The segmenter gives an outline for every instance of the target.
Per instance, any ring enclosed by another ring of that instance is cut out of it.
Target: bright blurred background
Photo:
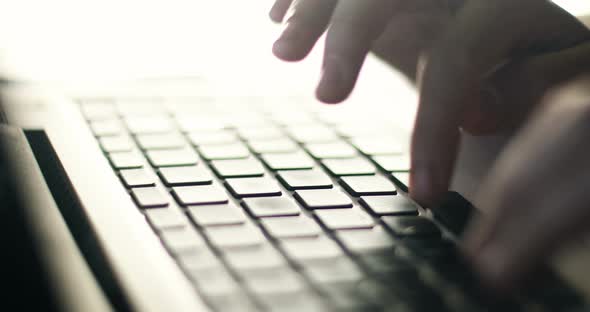
[[[67,81],[71,83],[94,81],[126,80],[138,78],[162,76],[171,77],[204,77],[224,92],[243,94],[312,94],[319,72],[321,45],[316,48],[310,57],[300,64],[283,63],[272,56],[271,46],[282,26],[270,23],[267,14],[273,0],[111,0],[93,1],[71,0],[38,1],[30,0],[0,0],[0,75],[10,78],[49,81]],[[401,102],[415,102],[413,90],[405,80],[373,58],[369,58],[363,70],[363,74],[352,100],[365,98],[369,93],[373,99],[397,99]],[[590,13],[590,1],[574,0],[556,1],[575,14]]]

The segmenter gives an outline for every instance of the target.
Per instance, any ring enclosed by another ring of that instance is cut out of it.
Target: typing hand
[[[581,238],[590,231],[590,191],[590,79],[580,79],[548,95],[530,121],[512,141],[501,155],[490,175],[482,186],[475,203],[489,213],[485,219],[478,220],[468,228],[466,248],[476,267],[489,284],[503,290],[513,288],[527,272],[534,271],[536,263],[546,258],[561,247],[567,246],[568,241]]]

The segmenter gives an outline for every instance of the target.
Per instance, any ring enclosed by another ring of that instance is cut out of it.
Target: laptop
[[[489,294],[470,271],[458,251],[458,239],[471,216],[480,212],[467,201],[477,182],[478,163],[470,159],[460,160],[454,186],[439,207],[422,207],[407,196],[409,167],[409,115],[370,106],[368,102],[401,100],[397,98],[358,98],[358,105],[322,106],[308,96],[227,90],[223,82],[212,82],[206,76],[161,78],[79,88],[61,85],[4,82],[0,88],[2,120],[0,135],[3,195],[6,229],[12,230],[14,250],[27,250],[13,262],[25,267],[12,275],[29,287],[45,294],[20,303],[49,311],[478,311],[588,311],[584,258],[580,257],[541,269],[534,277],[533,287],[500,299]]]

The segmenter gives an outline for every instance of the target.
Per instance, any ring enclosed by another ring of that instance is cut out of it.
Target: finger
[[[286,27],[277,41],[273,44],[273,53],[278,57],[287,61],[297,61],[302,59],[309,53],[316,42],[328,26],[332,12],[338,0],[299,0],[294,3],[293,9],[293,13],[289,18]]]
[[[269,13],[269,16],[273,22],[279,23],[282,22],[293,0],[275,0],[275,2],[271,9]]]
[[[429,61],[424,73],[420,93],[421,97],[416,119],[412,143],[412,154],[411,195],[418,201],[428,206],[436,201],[447,189],[453,169],[458,146],[459,130],[466,109],[470,104],[465,97],[477,89],[483,77],[492,69],[513,55],[528,52],[532,48],[522,42],[524,37],[526,42],[546,43],[547,47],[540,45],[544,49],[554,49],[556,45],[572,44],[570,37],[566,40],[548,32],[563,27],[577,34],[588,29],[579,24],[573,17],[546,2],[533,0],[521,1],[473,1],[467,2],[448,31],[432,50],[429,56]],[[541,27],[530,27],[540,18],[547,21]]]
[[[322,76],[316,91],[318,99],[327,103],[336,103],[345,99],[350,93],[353,88],[365,58],[374,40],[381,34],[393,12],[396,2],[391,0],[340,0],[333,14],[331,25],[327,33],[322,72]]]
[[[525,273],[534,269],[536,263],[562,246],[564,241],[573,237],[589,226],[590,211],[587,206],[590,196],[586,189],[590,181],[590,169],[586,165],[590,150],[587,146],[587,134],[590,129],[590,104],[587,95],[581,100],[563,98],[559,99],[559,105],[554,105],[545,110],[514,139],[493,169],[493,173],[486,182],[477,198],[476,203],[492,213],[472,225],[467,232],[466,247],[476,266],[487,282],[496,287],[505,289],[515,284]],[[539,181],[550,181],[551,187],[539,191],[538,186]]]

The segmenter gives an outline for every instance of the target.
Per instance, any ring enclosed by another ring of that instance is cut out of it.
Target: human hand
[[[573,82],[548,95],[531,120],[509,144],[498,159],[475,199],[475,204],[488,213],[484,218],[476,220],[468,227],[465,248],[475,267],[488,284],[505,291],[515,287],[526,274],[536,269],[536,265],[573,240],[590,232],[590,193],[588,189],[590,185],[590,76]]]
[[[571,47],[590,38],[590,32],[579,21],[550,2],[543,0],[511,1],[459,0],[300,0],[293,3],[293,12],[282,35],[274,44],[273,51],[280,58],[293,61],[304,58],[324,31],[328,28],[322,68],[322,76],[316,91],[317,98],[328,103],[336,103],[345,99],[353,88],[367,53],[372,51],[411,77],[415,76],[418,61],[422,55],[429,61],[421,76],[420,103],[413,136],[412,153],[411,196],[426,206],[434,203],[446,192],[454,167],[460,128],[474,134],[487,134],[519,126],[549,87],[571,76],[578,69],[569,51],[559,56],[555,52]],[[293,0],[276,0],[270,15],[274,21],[282,21]]]

